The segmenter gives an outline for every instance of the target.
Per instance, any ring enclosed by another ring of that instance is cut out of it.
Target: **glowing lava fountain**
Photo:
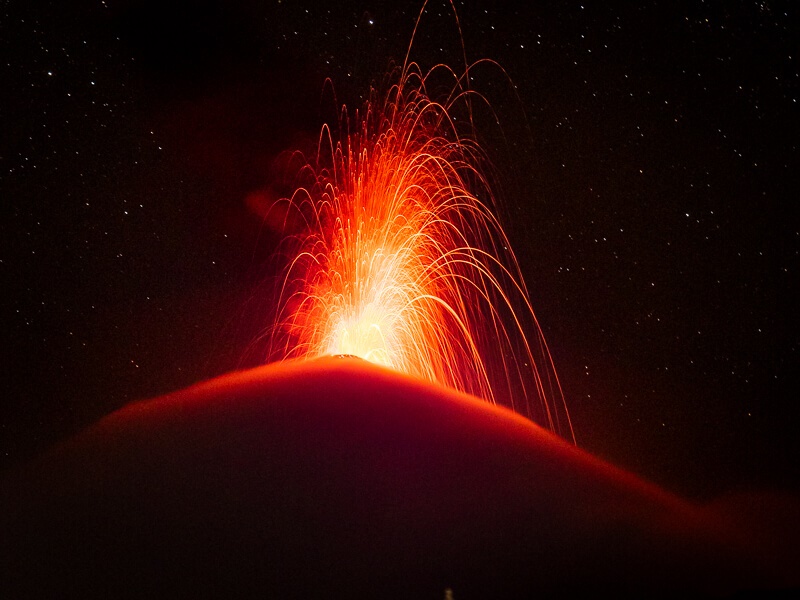
[[[337,129],[323,125],[314,157],[310,161],[297,152],[292,159],[301,161],[295,193],[276,205],[305,224],[286,238],[280,252],[289,259],[281,284],[275,325],[270,334],[270,359],[284,359],[346,353],[498,403],[512,399],[510,407],[574,441],[561,387],[509,241],[493,211],[496,203],[490,184],[486,157],[472,135],[459,124],[472,121],[471,103],[484,98],[467,88],[469,69],[461,76],[442,64],[425,73],[413,62],[396,71],[394,82],[383,95],[373,89],[362,110],[351,115],[343,106]],[[434,77],[453,83],[442,101],[432,100],[426,89]]]

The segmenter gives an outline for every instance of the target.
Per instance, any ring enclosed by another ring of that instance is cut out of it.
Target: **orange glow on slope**
[[[469,69],[460,77],[441,64],[425,74],[412,62],[399,70],[396,81],[383,96],[374,91],[362,110],[351,115],[343,108],[338,131],[327,125],[322,128],[315,157],[300,169],[297,190],[285,203],[306,222],[303,232],[288,235],[281,252],[290,259],[282,281],[275,328],[271,332],[271,358],[310,358],[332,354],[352,355],[495,402],[508,398],[525,398],[510,406],[543,425],[574,439],[561,387],[507,237],[493,211],[496,203],[484,167],[488,164],[482,151],[453,116],[454,111],[471,116],[471,101],[484,99],[464,87]],[[448,76],[453,83],[449,96],[440,102],[430,98],[425,85],[434,77]]]

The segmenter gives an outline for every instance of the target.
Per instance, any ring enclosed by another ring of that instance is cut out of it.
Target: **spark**
[[[295,194],[276,204],[287,222],[303,222],[303,227],[286,235],[280,253],[289,259],[281,280],[274,325],[269,332],[269,359],[313,358],[325,355],[351,355],[497,403],[502,403],[574,441],[574,435],[552,358],[536,318],[511,245],[497,216],[487,157],[463,123],[472,120],[471,102],[483,99],[468,88],[469,68],[460,76],[443,64],[425,72],[414,62],[395,70],[393,82],[383,94],[373,88],[362,110],[351,113],[343,106],[338,124],[322,126],[314,156],[310,160],[295,152],[292,160],[300,163]],[[440,100],[432,99],[427,88],[433,77],[440,81],[443,72],[453,82],[450,92]]]

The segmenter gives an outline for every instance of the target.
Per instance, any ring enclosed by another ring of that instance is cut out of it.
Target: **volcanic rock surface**
[[[120,410],[23,469],[6,476],[0,489],[0,597],[130,596],[321,597],[496,598],[608,593],[616,595],[720,595],[798,585],[791,572],[797,561],[780,553],[780,547],[746,533],[726,511],[691,504],[594,458],[513,413],[462,394],[385,370],[355,358],[333,358],[287,363],[232,374]]]

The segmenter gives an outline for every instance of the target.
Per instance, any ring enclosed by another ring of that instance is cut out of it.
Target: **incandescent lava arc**
[[[268,330],[259,339],[267,340],[266,362],[343,354],[357,357],[494,402],[510,402],[510,407],[574,442],[574,434],[551,354],[535,316],[519,265],[500,221],[490,165],[471,127],[474,105],[487,103],[484,97],[468,89],[472,68],[489,61],[466,67],[460,75],[442,63],[427,71],[409,60],[389,74],[385,90],[372,90],[360,112],[342,108],[339,124],[322,126],[315,154],[310,159],[297,151],[283,161],[296,180],[292,197],[276,201],[269,209],[287,222],[278,256],[285,257],[285,269],[277,284],[278,296]],[[428,87],[440,88],[446,80],[449,91],[440,98],[431,97]],[[264,222],[274,222],[274,215],[266,214]]]
[[[147,596],[370,597],[443,598],[447,589],[453,598],[526,597],[591,593],[641,596],[722,594],[787,585],[797,573],[710,510],[690,504],[590,456],[515,413],[450,389],[389,371],[362,360],[331,357],[308,362],[284,362],[221,377],[172,394],[123,408],[3,482],[0,497],[0,596]]]

